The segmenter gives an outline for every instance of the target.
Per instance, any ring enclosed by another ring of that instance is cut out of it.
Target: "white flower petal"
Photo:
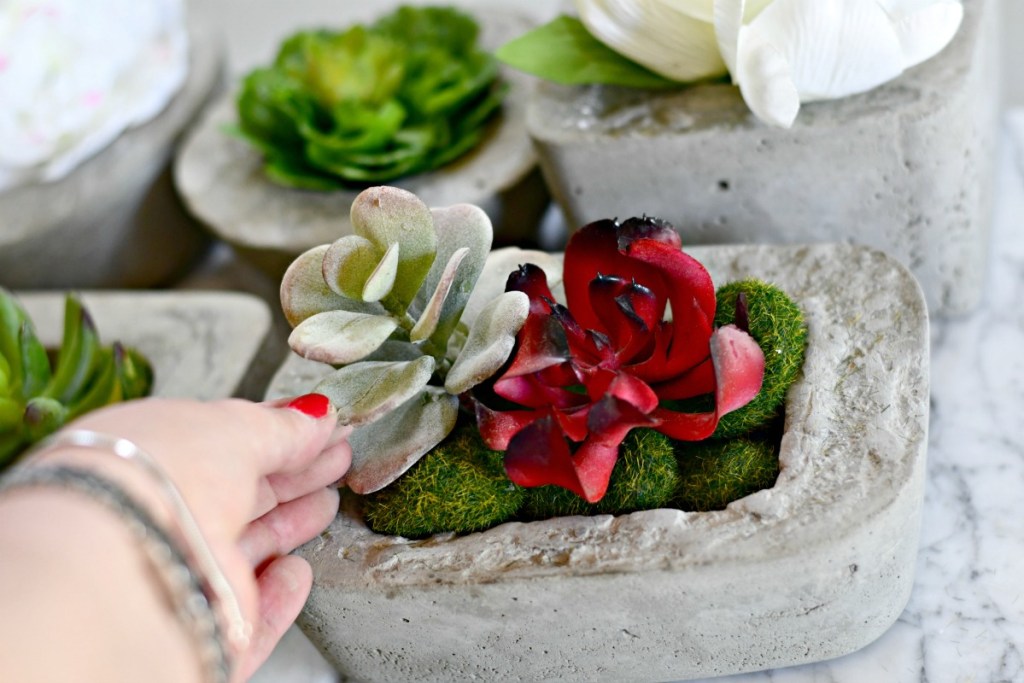
[[[960,26],[963,16],[963,7],[958,1],[942,1],[909,13],[893,13],[894,27],[904,53],[904,68],[909,68],[934,56],[950,42]]]
[[[575,0],[580,19],[592,35],[611,48],[662,76],[681,81],[692,81],[724,74],[727,70],[718,49],[713,23],[702,21],[680,11],[663,0]]]
[[[800,97],[792,77],[789,63],[779,50],[761,35],[744,29],[741,33],[736,75],[744,100],[756,116],[766,123],[785,128],[791,127],[800,107]]]
[[[733,81],[736,82],[736,63],[740,31],[743,25],[743,17],[745,9],[745,0],[714,0],[714,26],[719,49],[729,72],[733,75]]]
[[[792,79],[803,102],[842,97],[871,89],[899,75],[904,67],[903,49],[887,12],[876,0],[775,0],[744,29],[755,46],[763,53],[762,44],[772,44],[788,62]]]

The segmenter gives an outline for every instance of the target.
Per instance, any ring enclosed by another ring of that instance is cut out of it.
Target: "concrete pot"
[[[102,341],[106,344],[118,341],[138,349],[150,360],[154,370],[154,385],[152,394],[156,396],[207,400],[239,395],[255,397],[264,387],[254,387],[250,369],[264,344],[271,325],[270,310],[262,300],[246,294],[210,292],[104,292],[87,291],[80,294],[96,324]],[[51,348],[59,347],[62,338],[64,294],[55,292],[15,292],[16,297],[26,308],[44,345]]]
[[[931,311],[947,315],[973,309],[982,295],[987,262],[999,99],[998,0],[964,0],[965,19],[954,41],[936,57],[871,92],[841,100],[804,105],[792,130],[775,129],[756,121],[733,86],[715,83],[667,93],[600,87],[561,87],[544,82],[533,92],[526,125],[537,146],[544,175],[571,229],[601,218],[645,213],[667,219],[681,231],[685,244],[856,242],[887,251],[910,268],[921,282]]]
[[[196,115],[220,80],[223,63],[219,34],[194,11],[189,18],[190,60],[188,76],[181,90],[158,116],[140,126],[126,130],[120,137],[59,181],[26,185],[0,192],[0,285],[14,288],[142,287],[165,283],[186,269],[201,253],[210,239],[184,211],[170,182],[169,163],[180,134]]]
[[[904,267],[878,251],[850,245],[738,246],[690,249],[720,284],[752,276],[776,283],[804,308],[809,327],[808,351],[803,373],[788,394],[777,485],[732,503],[723,512],[691,513],[665,508],[619,516],[567,517],[529,523],[507,523],[484,532],[414,541],[375,534],[364,525],[355,501],[347,501],[327,532],[297,551],[313,565],[315,586],[298,625],[343,675],[361,681],[548,680],[571,681],[656,681],[735,673],[827,659],[855,651],[875,639],[896,620],[908,600],[913,580],[923,495],[928,418],[928,315],[918,284]],[[306,392],[324,367],[290,358],[270,386],[270,396]]]
[[[262,170],[262,156],[248,144],[224,133],[223,125],[236,122],[235,92],[225,94],[191,133],[179,153],[175,167],[175,182],[190,211],[236,250],[278,278],[297,255],[314,246],[332,242],[351,231],[349,216],[351,203],[359,191],[312,192],[279,186],[267,180]],[[465,201],[483,207],[494,220],[497,239],[507,241],[528,237],[548,204],[547,190],[536,168],[536,157],[525,129],[526,76],[505,68],[501,73],[510,86],[501,116],[475,150],[439,170],[387,183],[408,189],[430,206],[445,206]],[[490,11],[477,15],[481,28],[481,44],[493,48],[529,29],[533,24],[521,15],[502,11]]]

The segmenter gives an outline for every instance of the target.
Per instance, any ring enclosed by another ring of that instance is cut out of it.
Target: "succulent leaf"
[[[25,318],[24,312],[19,307],[14,299],[6,289],[0,288],[0,355],[8,361],[8,382],[12,393],[20,391],[20,381],[22,374],[19,336],[22,322]]]
[[[21,395],[23,399],[27,399],[42,392],[51,379],[51,367],[45,348],[37,337],[31,323],[26,319],[22,323],[19,335],[19,351],[22,369],[21,386]]]
[[[307,318],[322,311],[331,310],[344,310],[363,313],[384,314],[384,309],[377,303],[365,303],[355,298],[349,298],[338,294],[331,290],[324,278],[324,258],[331,245],[320,245],[309,250],[295,259],[286,271],[282,279],[280,293],[283,311],[290,325],[294,327]]]
[[[525,250],[515,247],[507,247],[492,251],[487,257],[476,285],[466,304],[461,321],[470,327],[481,312],[487,308],[493,300],[505,291],[508,274],[518,269],[521,264],[532,263],[543,269],[552,293],[558,301],[564,301],[564,296],[559,296],[562,291],[562,255],[538,250]]]
[[[354,233],[366,238],[383,251],[396,242],[402,245],[395,286],[383,303],[390,312],[397,314],[404,313],[420,288],[434,260],[437,247],[437,239],[430,210],[417,196],[403,189],[385,186],[370,188],[359,194],[353,202],[351,209],[351,219]]]
[[[516,336],[528,318],[530,302],[527,294],[517,291],[502,293],[476,318],[464,345],[446,378],[445,389],[454,394],[461,394],[497,372],[509,357],[515,345]]]
[[[458,204],[448,207],[431,209],[435,228],[438,238],[438,253],[432,268],[421,291],[420,296],[430,295],[443,277],[443,269],[450,260],[456,249],[467,249],[467,254],[461,262],[441,311],[437,327],[431,337],[432,342],[443,349],[459,321],[475,285],[477,284],[492,243],[492,224],[486,213],[478,207],[470,204]],[[418,310],[426,310],[427,303],[417,298]]]
[[[358,425],[374,421],[397,407],[422,390],[427,384],[435,368],[435,360],[430,356],[423,356],[415,361],[395,362],[368,361],[348,365],[329,375],[316,386],[315,391],[326,395],[337,409],[339,423]]]
[[[100,348],[100,344],[95,325],[77,297],[69,296],[66,298],[63,339],[56,363],[55,370],[42,395],[64,403],[70,403],[83,388],[91,375]]]
[[[381,252],[374,244],[364,237],[357,235],[346,235],[330,245],[322,259],[322,275],[329,289],[336,294],[353,299],[361,299],[365,284],[381,259]]]
[[[396,409],[375,422],[355,428],[349,439],[352,449],[352,464],[345,478],[346,485],[356,493],[364,494],[380,490],[398,478],[454,429],[458,413],[458,398],[439,388],[428,386]]]
[[[304,320],[291,333],[287,342],[295,352],[307,359],[337,365],[350,363],[362,359],[380,346],[398,326],[391,317],[337,310],[319,313]]]
[[[88,412],[109,404],[121,401],[123,397],[122,387],[118,379],[115,352],[109,348],[102,348],[97,355],[96,367],[88,388],[81,397],[71,402],[68,406],[67,420],[70,420]]]
[[[463,247],[455,251],[447,261],[440,279],[437,283],[429,300],[423,308],[422,314],[410,333],[410,341],[417,342],[429,338],[436,332],[444,307],[455,280],[461,264],[469,252],[468,248]],[[450,329],[448,334],[442,336],[445,343],[450,335]],[[457,323],[457,318],[453,321]]]
[[[388,247],[380,261],[366,281],[360,296],[363,301],[370,302],[380,301],[392,290],[395,284],[400,260],[400,244],[396,242]]]
[[[23,419],[29,441],[33,443],[42,439],[56,431],[68,420],[68,410],[63,403],[50,397],[38,396],[29,400],[26,406]]]

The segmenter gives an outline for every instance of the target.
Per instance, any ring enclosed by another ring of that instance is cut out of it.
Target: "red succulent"
[[[701,440],[711,435],[721,416],[748,403],[760,391],[765,359],[756,341],[733,324],[714,329],[715,293],[710,275],[700,263],[682,251],[679,236],[670,225],[652,218],[634,218],[621,223],[603,219],[577,231],[566,248],[563,271],[567,306],[555,302],[542,269],[527,263],[509,276],[506,289],[523,291],[530,297],[530,312],[507,366],[485,390],[475,391],[477,421],[483,438],[491,448],[505,451],[505,468],[512,481],[523,486],[560,485],[595,503],[604,496],[622,439],[635,427],[650,427],[678,440]],[[679,412],[672,402],[713,393],[716,409],[701,413]]]

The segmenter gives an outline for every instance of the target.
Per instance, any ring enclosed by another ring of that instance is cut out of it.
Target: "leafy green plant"
[[[264,154],[266,175],[276,183],[296,188],[327,190],[383,182],[435,169],[463,155],[479,143],[491,118],[498,110],[505,90],[498,78],[497,60],[477,46],[478,26],[471,17],[451,7],[401,8],[369,26],[356,25],[344,31],[319,30],[298,32],[283,43],[272,66],[256,69],[246,76],[237,99],[238,133]]]
[[[68,294],[65,305],[63,340],[52,368],[48,353],[39,340],[29,317],[9,292],[0,288],[0,468],[9,464],[30,445],[55,431],[65,423],[87,412],[109,404],[146,395],[152,384],[152,371],[148,363],[139,353],[116,342],[110,346],[102,346],[92,319],[77,297]]]

